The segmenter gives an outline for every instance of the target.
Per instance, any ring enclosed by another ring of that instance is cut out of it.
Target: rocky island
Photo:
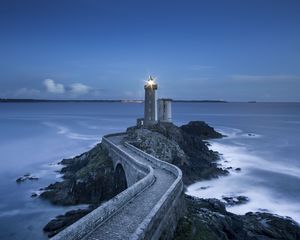
[[[146,127],[128,127],[126,141],[140,149],[160,159],[176,165],[183,171],[183,183],[187,186],[197,181],[205,180],[228,174],[227,170],[220,167],[217,163],[219,157],[218,153],[209,150],[206,140],[224,137],[202,121],[194,121],[179,127],[171,123],[159,123]],[[291,219],[273,215],[269,213],[251,213],[241,216],[226,212],[225,203],[236,204],[234,199],[226,199],[222,202],[216,199],[203,199],[185,196],[186,206],[185,215],[179,222],[176,232],[175,239],[300,239],[300,226]],[[40,197],[48,200],[54,204],[64,205],[89,204],[89,208],[71,211],[51,221],[45,226],[44,230],[51,237],[86,214],[102,203],[124,190],[116,187],[112,162],[105,148],[99,142],[93,149],[74,158],[61,160],[63,181],[52,184],[47,187]],[[237,201],[246,201],[248,197],[240,196]]]

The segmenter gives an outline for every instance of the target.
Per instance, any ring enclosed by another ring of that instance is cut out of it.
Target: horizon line
[[[24,98],[0,98],[0,102],[53,102],[112,102],[133,103],[141,103],[145,101],[142,99],[44,99]],[[215,103],[300,103],[300,101],[258,101],[254,100],[244,101],[230,101],[226,100],[208,99],[172,99],[173,102],[201,102],[206,103],[204,102],[210,103],[208,102]]]

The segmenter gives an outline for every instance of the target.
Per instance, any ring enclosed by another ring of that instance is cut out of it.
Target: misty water
[[[43,226],[54,217],[76,207],[66,207],[54,206],[47,202],[38,198],[32,198],[31,194],[56,181],[61,181],[61,177],[57,171],[61,168],[57,163],[61,160],[81,153],[89,149],[101,140],[102,136],[109,133],[124,131],[127,127],[135,124],[135,118],[143,116],[143,104],[101,103],[0,103],[0,239],[47,239],[42,230]],[[300,222],[300,162],[299,158],[300,112],[300,104],[294,103],[173,103],[173,118],[175,123],[180,125],[192,120],[203,120],[227,136],[222,139],[210,141],[212,149],[218,151],[222,154],[220,162],[224,167],[234,167],[228,176],[208,181],[204,181],[194,184],[187,189],[187,193],[193,195],[201,197],[215,197],[220,199],[224,196],[245,195],[251,200],[246,204],[228,208],[229,211],[240,214],[250,211],[266,211],[285,216],[289,216]],[[26,181],[17,185],[15,179],[26,173],[30,173],[40,178],[36,181]],[[239,173],[233,170],[238,167],[242,169]]]

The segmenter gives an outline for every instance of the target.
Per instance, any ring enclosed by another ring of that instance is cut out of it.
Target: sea
[[[143,103],[97,102],[48,102],[36,103],[0,103],[0,239],[10,240],[31,239],[48,239],[42,230],[45,225],[56,216],[72,209],[87,207],[84,205],[67,207],[55,206],[46,201],[31,195],[40,193],[42,188],[53,182],[62,180],[58,170],[62,167],[58,164],[62,159],[75,156],[90,149],[101,141],[101,137],[106,134],[125,131],[127,127],[135,125],[136,119],[143,116]],[[220,159],[217,163],[223,168],[229,168],[230,175],[207,181],[201,181],[189,186],[186,191],[187,194],[204,198],[217,198],[221,200],[225,196],[247,196],[250,201],[244,204],[227,207],[228,211],[238,214],[243,214],[250,211],[263,211],[284,216],[289,216],[300,223],[300,108],[300,103],[178,103],[172,104],[173,122],[178,125],[186,124],[190,121],[199,120],[204,121],[227,137],[220,139],[208,141],[211,149],[220,153]],[[36,180],[27,180],[17,184],[16,179],[28,173],[40,179]],[[235,171],[238,167],[242,171]]]

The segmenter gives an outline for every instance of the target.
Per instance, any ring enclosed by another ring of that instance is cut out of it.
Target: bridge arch
[[[118,163],[115,168],[114,177],[114,187],[116,192],[118,193],[124,191],[128,186],[125,172],[123,166],[119,163]]]
[[[117,234],[124,239],[130,239],[135,240],[148,239],[157,240],[164,236],[172,236],[176,226],[179,217],[183,215],[182,207],[183,201],[183,190],[182,173],[179,168],[166,162],[160,160],[148,154],[128,143],[123,141],[125,134],[115,134],[103,137],[102,143],[109,152],[109,156],[112,158],[116,176],[118,181],[118,186],[124,186],[125,180],[128,188],[120,193],[112,199],[106,202],[52,238],[50,240],[68,240],[95,239],[113,239]],[[133,224],[124,224],[120,225],[120,223],[128,219],[126,211],[136,212],[142,221],[133,221]],[[144,203],[142,211],[137,211],[143,202]],[[113,228],[114,231],[106,231]],[[148,201],[153,198],[154,201]]]

